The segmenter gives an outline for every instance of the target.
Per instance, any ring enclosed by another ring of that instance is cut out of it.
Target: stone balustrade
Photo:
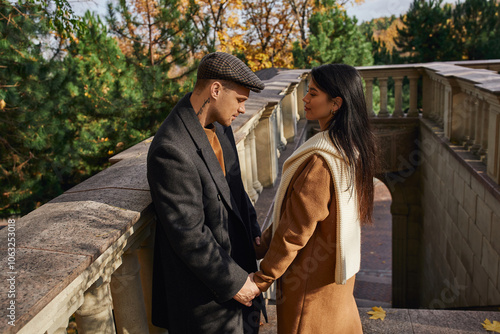
[[[393,117],[403,117],[403,81],[406,76],[410,83],[410,104],[407,117],[416,117],[419,115],[417,107],[418,81],[420,74],[417,66],[411,65],[393,65],[391,66],[378,66],[360,67],[358,69],[365,82],[365,94],[368,111],[372,117],[386,117],[390,116],[388,109],[388,79],[391,78],[394,80],[394,108]],[[380,107],[377,116],[374,112],[373,103],[373,85],[374,79],[378,79],[380,91]]]
[[[444,134],[450,141],[464,146],[483,160],[487,166],[487,173],[496,183],[500,183],[500,142],[497,137],[500,130],[500,76],[498,72],[500,68],[500,60],[488,60],[484,61],[440,62],[435,63],[400,65],[359,67],[358,69],[365,82],[365,89],[367,108],[372,117],[382,118],[387,117],[403,117],[403,81],[405,77],[409,82],[409,104],[406,117],[419,117],[419,109],[417,103],[420,97],[422,104],[421,110],[422,117],[432,119],[444,130]],[[379,112],[376,116],[373,110],[373,87],[374,79],[378,79],[380,94]],[[391,116],[388,111],[388,78],[394,79],[394,111]],[[419,96],[419,80],[421,80],[421,93]]]
[[[3,282],[13,278],[14,284],[0,284],[0,333],[64,333],[70,315],[75,314],[79,333],[163,333],[162,329],[154,327],[150,322],[152,259],[152,244],[155,222],[146,175],[146,157],[151,138],[111,158],[113,165],[16,221],[13,232],[8,227],[0,230],[2,264],[8,263],[7,241],[8,233],[15,233],[15,264],[9,271],[5,268],[0,275]],[[431,119],[443,125],[446,135],[452,140],[464,142],[487,161],[488,173],[495,182],[500,182],[499,134],[500,130],[499,75],[487,68],[498,70],[498,61],[469,62],[460,66],[456,63],[440,63],[371,67],[358,68],[365,80],[368,111],[373,112],[373,82],[376,77],[380,83],[381,103],[377,118],[386,121],[404,116],[402,99],[403,79],[408,77],[410,88],[410,102],[406,117],[418,123],[418,116]],[[303,98],[309,81],[308,70],[282,70],[265,82],[267,87],[260,95],[252,92],[246,106],[246,113],[234,120],[233,127],[245,188],[255,203],[262,189],[276,184],[279,173],[278,159],[287,143],[296,139],[298,120],[304,118]],[[387,82],[389,77],[393,77],[395,90],[395,103],[393,116],[388,115]],[[422,114],[417,107],[419,80],[422,80]],[[13,314],[15,327],[8,324],[8,316]],[[15,298],[5,297],[14,288]]]
[[[424,106],[424,116],[436,121],[443,129],[445,135],[451,142],[464,146],[480,157],[486,163],[488,174],[496,183],[500,183],[500,163],[498,134],[500,129],[500,75],[495,71],[483,69],[474,69],[448,64],[435,63],[427,65],[425,69],[425,84],[429,85]]]

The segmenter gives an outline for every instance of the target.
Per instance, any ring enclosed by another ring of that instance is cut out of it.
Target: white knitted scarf
[[[328,165],[333,179],[336,199],[337,203],[336,208],[337,214],[336,257],[335,282],[338,284],[346,284],[346,281],[358,272],[360,267],[360,254],[361,232],[357,198],[355,189],[349,188],[349,171],[345,162],[331,141],[328,135],[328,131],[322,131],[311,138],[301,146],[284,162],[281,181],[275,199],[273,214],[273,222],[279,222],[281,208],[288,186],[298,167],[308,158],[314,154],[319,154],[324,158]],[[272,225],[273,231],[273,235],[277,228],[278,223]]]

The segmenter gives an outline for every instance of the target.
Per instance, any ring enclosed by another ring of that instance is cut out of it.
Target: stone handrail
[[[408,78],[410,87],[410,99],[407,117],[419,117],[419,110],[416,105],[419,97],[418,80],[422,79],[422,117],[432,119],[444,130],[444,134],[450,141],[464,146],[480,157],[487,166],[487,173],[496,183],[500,184],[500,144],[497,136],[500,131],[500,76],[498,72],[500,68],[500,60],[487,60],[483,61],[464,61],[401,65],[358,67],[366,85],[366,98],[368,110],[372,116],[379,118],[404,116],[402,105],[403,78]],[[376,116],[373,110],[373,82],[374,78],[378,79],[380,90],[380,111]],[[394,81],[394,112],[391,116],[387,110],[388,96],[387,83],[390,76]]]
[[[146,175],[146,157],[151,138],[109,159],[114,164],[25,216],[12,222],[0,231],[2,268],[0,291],[0,333],[65,333],[69,317],[75,313],[79,333],[161,333],[165,331],[150,324],[150,316],[153,244],[155,220]],[[277,159],[288,141],[294,139],[296,123],[304,114],[301,100],[306,86],[307,70],[284,71],[265,83],[267,87],[261,94],[252,94],[246,105],[246,113],[238,118],[233,125],[245,187],[255,203],[263,186],[274,185],[278,174]],[[12,245],[7,244],[7,238],[12,238]]]

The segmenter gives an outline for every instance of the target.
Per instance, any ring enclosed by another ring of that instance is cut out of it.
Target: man
[[[235,142],[230,124],[239,114],[245,112],[245,103],[251,90],[259,93],[265,86],[252,71],[236,57],[225,53],[217,52],[205,56],[198,67],[197,80],[194,90],[179,101],[156,133],[148,153],[147,175],[157,219],[155,242],[153,285],[153,323],[157,326],[167,328],[170,334],[183,333],[203,334],[242,333],[258,333],[262,296],[253,299],[261,293],[253,281],[253,273],[257,269],[253,242],[260,245],[260,230],[256,220],[255,211],[243,187]]]

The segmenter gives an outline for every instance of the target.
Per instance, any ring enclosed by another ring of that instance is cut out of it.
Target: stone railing
[[[406,76],[410,83],[410,104],[407,117],[416,117],[419,115],[417,107],[417,87],[420,76],[418,68],[406,65],[393,65],[391,66],[380,66],[362,67],[358,69],[365,82],[365,93],[367,109],[371,116],[386,117],[390,116],[388,109],[388,79],[391,78],[394,80],[394,108],[393,117],[403,117],[403,81]],[[380,107],[377,116],[373,110],[373,83],[374,79],[378,79],[380,94]]]
[[[153,235],[155,222],[146,175],[146,157],[151,138],[111,158],[113,165],[71,189],[27,215],[12,222],[0,231],[2,268],[0,290],[0,333],[65,333],[69,317],[74,313],[79,333],[163,333],[162,329],[154,327],[150,322]],[[278,159],[287,142],[294,139],[296,132],[296,123],[304,114],[302,99],[307,85],[307,70],[281,72],[266,83],[266,89],[260,94],[252,94],[246,105],[246,113],[238,118],[233,125],[245,187],[255,203],[263,186],[273,186],[278,176]],[[8,245],[8,237],[13,242]]]
[[[446,62],[419,64],[363,67],[358,68],[366,84],[366,98],[368,110],[373,117],[380,118],[406,116],[403,112],[403,81],[405,76],[409,82],[409,105],[407,109],[406,117],[418,117],[420,111],[423,118],[428,118],[434,121],[444,130],[444,134],[450,141],[464,146],[483,160],[487,166],[487,173],[496,183],[500,183],[500,142],[497,137],[500,132],[500,76],[498,72],[500,68],[500,61],[496,60],[479,61]],[[380,94],[380,100],[379,111],[377,115],[373,112],[373,85],[374,79],[378,79]],[[394,110],[391,116],[388,111],[388,78],[394,79]],[[422,102],[421,110],[417,105],[420,97]],[[421,80],[421,92],[419,95],[419,80]]]

